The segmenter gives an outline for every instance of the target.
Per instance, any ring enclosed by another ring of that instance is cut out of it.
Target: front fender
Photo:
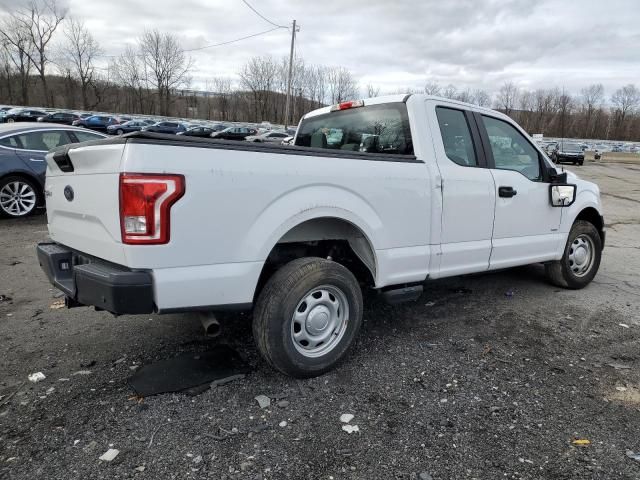
[[[602,207],[599,195],[597,192],[587,189],[583,190],[578,185],[578,191],[575,202],[570,207],[562,207],[562,214],[561,219],[560,232],[568,234],[578,215],[584,210],[588,208],[594,208],[602,216]]]

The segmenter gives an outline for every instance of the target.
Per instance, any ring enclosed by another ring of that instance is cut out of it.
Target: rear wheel
[[[116,132],[117,135],[123,135],[124,131],[122,129],[118,129]]]
[[[5,121],[8,123],[13,123],[16,121],[12,118],[9,118]]]
[[[38,190],[35,184],[31,181],[22,177],[16,176],[9,176],[0,180],[0,216],[9,217],[25,217],[35,212],[38,200]]]
[[[271,277],[260,294],[254,311],[253,334],[259,350],[268,363],[286,375],[300,378],[313,377],[331,370],[345,357],[359,330],[362,322],[362,294],[357,280],[349,270],[338,263],[320,258],[307,257],[295,260],[285,265]]]
[[[570,232],[562,259],[558,261],[549,263],[545,267],[546,276],[551,283],[557,286],[573,289],[581,289],[590,283],[597,273],[601,259],[602,243],[601,237],[593,224],[580,220],[575,222]]]

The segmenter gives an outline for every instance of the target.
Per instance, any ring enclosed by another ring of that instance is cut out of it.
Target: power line
[[[281,28],[289,28],[275,23],[268,19],[263,15],[257,11],[254,7],[249,4],[247,0],[242,0],[244,4],[262,19],[274,26]]]
[[[192,49],[183,50],[183,52],[188,52],[197,51],[205,49],[210,48],[226,45],[247,39],[255,37],[269,33],[283,28],[288,28],[281,26],[277,26],[273,28],[262,32],[261,32],[232,40],[215,44],[212,44]]]
[[[271,29],[253,34],[232,40],[227,41],[195,48],[182,50],[182,52],[190,52],[203,50],[205,49],[217,47],[234,43],[251,38],[267,34],[276,30],[288,27],[276,27]],[[105,54],[101,55],[97,55],[98,57],[109,58],[115,58],[120,56],[118,55],[110,55]],[[136,54],[135,56],[141,57],[141,54]]]

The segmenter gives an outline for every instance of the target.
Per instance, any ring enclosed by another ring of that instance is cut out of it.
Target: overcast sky
[[[628,83],[640,83],[640,0],[321,0],[248,0],[261,13],[275,24],[289,25],[295,17],[301,28],[297,40],[297,53],[308,63],[348,67],[363,86],[370,82],[385,92],[405,87],[422,88],[427,81],[455,84],[459,88],[480,88],[495,92],[507,80],[527,89],[557,86],[576,92],[590,83],[603,83],[608,97],[616,88]],[[84,19],[107,54],[117,55],[146,28],[156,28],[177,34],[186,50],[227,41],[274,28],[238,0],[90,0],[66,0],[70,14]],[[193,77],[195,88],[204,88],[205,79],[215,76],[233,76],[250,56],[270,54],[277,58],[289,54],[290,31],[281,29],[265,35],[224,46],[191,53],[195,62]],[[0,0],[5,7],[14,6],[25,0]]]

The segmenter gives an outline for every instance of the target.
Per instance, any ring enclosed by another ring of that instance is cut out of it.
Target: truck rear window
[[[332,112],[303,120],[298,130],[295,145],[338,150],[378,153],[413,155],[413,148],[407,112],[405,104],[400,102],[367,106]]]

